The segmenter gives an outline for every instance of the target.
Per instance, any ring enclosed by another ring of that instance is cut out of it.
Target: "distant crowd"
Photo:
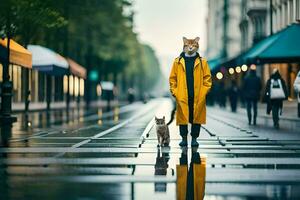
[[[272,113],[273,123],[275,128],[279,130],[279,116],[282,115],[283,101],[288,99],[288,93],[285,81],[281,76],[278,69],[274,69],[271,76],[267,81],[265,89],[261,97],[262,89],[261,80],[256,73],[256,69],[252,68],[245,77],[242,82],[241,87],[238,87],[236,80],[232,80],[229,88],[225,88],[224,82],[215,83],[208,96],[207,97],[207,104],[210,105],[218,104],[221,107],[225,108],[227,104],[227,98],[229,101],[230,107],[232,112],[237,112],[238,101],[240,101],[242,107],[246,108],[247,112],[248,122],[249,125],[256,125],[257,119],[257,104],[260,99],[262,102],[267,104],[266,109],[267,115]],[[297,95],[298,107],[298,117],[300,117],[300,70],[297,75],[296,79],[294,83],[294,88]]]

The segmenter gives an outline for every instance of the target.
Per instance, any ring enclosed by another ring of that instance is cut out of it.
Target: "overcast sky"
[[[152,46],[156,52],[157,56],[159,57],[162,69],[165,75],[168,75],[170,67],[173,61],[173,59],[179,55],[182,49],[182,37],[185,36],[188,38],[194,38],[198,36],[200,37],[200,53],[206,49],[206,26],[207,4],[207,0],[135,0],[134,4],[135,16],[135,31],[139,34],[139,40]]]

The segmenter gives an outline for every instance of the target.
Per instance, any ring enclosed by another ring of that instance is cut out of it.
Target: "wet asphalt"
[[[128,105],[115,106],[109,110],[105,108],[99,108],[88,111],[81,109],[74,109],[67,112],[63,110],[50,113],[43,112],[31,113],[26,117],[21,114],[17,115],[18,121],[13,127],[11,133],[6,133],[9,137],[2,137],[0,151],[0,199],[121,199],[175,199],[179,188],[188,193],[190,186],[186,187],[179,184],[179,177],[189,182],[189,176],[185,177],[178,176],[178,167],[189,167],[195,155],[206,160],[205,167],[205,176],[201,175],[195,177],[192,183],[204,181],[205,193],[205,199],[300,199],[300,133],[287,129],[276,131],[262,123],[255,127],[246,125],[243,116],[235,114],[216,108],[208,108],[208,117],[207,124],[202,127],[199,140],[200,148],[179,148],[180,135],[174,121],[170,126],[171,142],[169,147],[157,148],[157,141],[153,116],[165,116],[169,119],[173,105],[170,99],[161,98],[151,100],[145,104],[138,102]]]

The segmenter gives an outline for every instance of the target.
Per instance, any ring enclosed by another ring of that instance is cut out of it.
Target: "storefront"
[[[60,55],[49,49],[38,45],[28,45],[28,51],[32,52],[33,58],[33,72],[30,77],[34,77],[38,80],[31,80],[31,82],[36,87],[30,87],[31,89],[35,88],[34,93],[40,95],[36,97],[34,96],[32,97],[36,99],[41,102],[47,101],[47,109],[50,109],[50,103],[54,101],[56,102],[60,101],[64,101],[64,90],[63,79],[64,75],[68,75],[68,69],[69,71],[68,63],[66,59]],[[36,86],[38,82],[39,86]]]
[[[13,102],[20,102],[24,101],[25,97],[23,90],[24,85],[28,83],[24,81],[24,71],[29,71],[31,75],[32,74],[36,75],[37,74],[31,72],[32,70],[32,54],[26,49],[13,40],[11,38],[10,43],[10,60],[9,75],[9,79],[12,83],[13,84],[12,93],[13,94],[12,99]],[[0,86],[3,81],[3,66],[1,63],[5,63],[7,59],[7,39],[0,39],[0,84]],[[36,79],[34,75],[33,77],[30,76],[33,81],[37,80]],[[30,86],[32,85],[31,83]]]
[[[281,75],[286,82],[288,87],[289,93],[289,98],[295,98],[293,88],[293,84],[297,73],[300,69],[300,24],[298,23],[294,23],[281,31],[264,39],[256,44],[248,50],[234,58],[220,64],[218,67],[219,72],[216,73],[216,77],[219,78],[229,74],[235,75],[236,73],[237,77],[231,76],[240,82],[243,75],[243,68],[247,70],[248,66],[254,65],[257,70],[257,73],[260,77],[261,75],[263,86],[269,78],[274,68],[278,68]]]
[[[69,66],[69,75],[65,75],[64,78],[64,91],[65,95],[70,95],[70,100],[80,102],[84,95],[84,82],[86,78],[86,69],[82,66],[77,63],[73,60],[69,58],[67,59]]]

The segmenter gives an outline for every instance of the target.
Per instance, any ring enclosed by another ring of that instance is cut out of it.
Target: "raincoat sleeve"
[[[172,67],[169,78],[169,83],[170,91],[172,95],[172,96],[176,97],[177,83],[177,65],[178,67],[176,60],[175,60]]]
[[[208,93],[212,85],[212,82],[210,69],[208,64],[206,60],[203,60],[203,89],[205,96]]]

